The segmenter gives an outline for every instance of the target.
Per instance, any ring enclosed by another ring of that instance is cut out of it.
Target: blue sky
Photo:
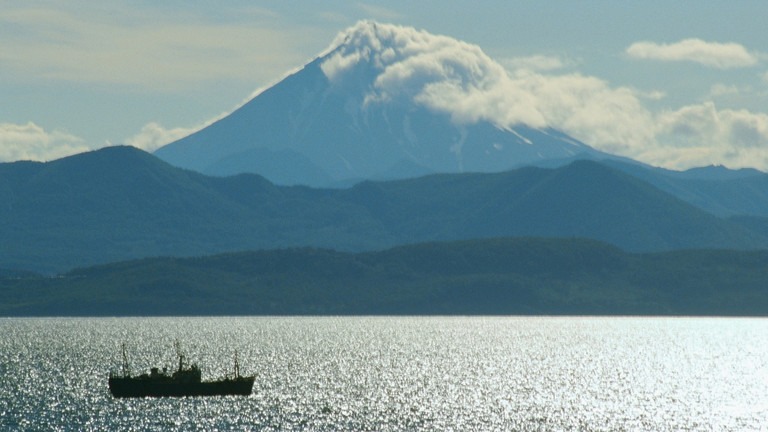
[[[763,1],[643,2],[587,1],[419,1],[354,2],[346,1],[161,1],[0,1],[0,162],[24,159],[47,160],[106,145],[129,143],[150,151],[229,112],[257,91],[274,83],[328,48],[338,34],[363,19],[411,27],[477,45],[495,62],[504,67],[516,88],[524,87],[548,113],[548,122],[599,148],[674,169],[716,163],[733,167],[752,166],[768,171],[768,35],[764,23],[768,7]]]

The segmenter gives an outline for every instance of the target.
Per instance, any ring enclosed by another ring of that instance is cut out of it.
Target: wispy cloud
[[[710,89],[710,97],[719,97],[724,96],[735,95],[739,94],[742,90],[738,86],[734,85],[726,85],[721,83],[717,83],[712,85]]]
[[[206,17],[182,12],[166,13],[161,9],[129,7],[116,4],[99,8],[88,2],[73,1],[37,7],[21,3],[15,7],[6,5],[0,15],[0,78],[7,80],[40,79],[102,84],[129,85],[151,90],[180,90],[206,81],[245,80],[259,82],[270,78],[306,59],[295,50],[301,39],[312,36],[303,32],[281,30],[279,26],[268,24],[275,17],[268,10],[247,8],[242,11],[249,19],[215,21]]]
[[[624,51],[631,57],[639,59],[646,59],[664,61],[688,61],[698,63],[705,66],[724,69],[753,66],[758,63],[758,55],[749,51],[742,45],[735,43],[726,43],[708,42],[694,37],[670,44],[660,44],[648,41],[635,42]]]
[[[142,149],[149,152],[152,152],[163,146],[186,136],[200,129],[200,127],[186,128],[179,127],[167,129],[155,122],[151,122],[142,127],[141,131],[135,135],[125,140],[126,144]]]
[[[358,2],[356,6],[366,14],[370,18],[381,20],[385,20],[389,21],[401,19],[402,18],[402,14],[392,9],[380,6],[370,4],[362,2]]]
[[[66,132],[57,130],[49,131],[29,121],[28,124],[0,123],[0,161],[9,161],[24,160],[43,161],[52,160],[90,150],[80,138]]]
[[[547,55],[531,55],[533,56],[518,57],[500,60],[500,63],[511,70],[524,69],[538,71],[552,71],[565,68],[574,64],[573,60],[567,60],[560,57]]]

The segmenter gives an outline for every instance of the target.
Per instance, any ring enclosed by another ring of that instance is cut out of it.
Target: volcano
[[[352,183],[364,179],[398,179],[433,173],[496,172],[552,159],[603,158],[608,156],[558,130],[549,128],[523,94],[513,107],[505,106],[503,113],[494,101],[494,92],[508,77],[507,72],[478,47],[449,37],[435,35],[412,28],[363,21],[339,34],[329,48],[299,70],[258,94],[227,116],[192,134],[157,150],[155,155],[174,165],[211,175],[222,176],[248,172],[260,174],[275,183],[286,185],[298,184],[322,187]]]

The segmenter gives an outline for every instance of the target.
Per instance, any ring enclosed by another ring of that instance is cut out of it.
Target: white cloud
[[[13,161],[22,160],[45,161],[52,160],[90,150],[80,138],[60,130],[47,131],[34,123],[30,122],[26,124],[0,123],[0,161]]]
[[[758,55],[751,53],[742,45],[735,43],[726,43],[708,42],[700,39],[692,38],[669,44],[659,44],[647,41],[635,42],[626,49],[626,54],[634,58],[667,61],[689,61],[698,63],[706,66],[724,69],[753,66],[758,63]]]
[[[479,47],[444,36],[437,36],[411,28],[362,22],[339,35],[333,47],[339,46],[322,66],[331,80],[336,79],[352,68],[370,68],[372,90],[366,100],[371,103],[407,98],[432,109],[450,114],[456,123],[465,124],[486,120],[505,128],[520,124],[542,128],[547,126],[559,129],[604,150],[624,154],[633,147],[645,145],[653,139],[652,115],[642,106],[633,90],[626,88],[612,88],[606,82],[596,78],[577,74],[556,75],[541,73],[525,68],[510,72],[487,56]]]
[[[93,147],[86,145],[83,139],[69,133],[59,130],[47,131],[31,121],[26,124],[0,123],[0,162],[8,162],[20,160],[49,161],[111,145],[108,141],[102,146]],[[133,146],[148,152],[152,152],[162,146],[191,134],[226,115],[222,114],[198,126],[187,128],[178,127],[174,128],[166,128],[155,122],[151,122],[143,126],[141,131],[123,141],[127,145]]]
[[[517,85],[527,90],[545,117],[547,125],[562,130],[595,147],[611,153],[629,156],[636,148],[645,146],[653,141],[653,119],[651,113],[643,106],[634,90],[624,87],[613,88],[606,82],[597,78],[578,74],[557,75],[535,74],[528,74],[519,78]]]
[[[768,114],[729,109],[719,110],[712,101],[699,104],[686,106],[676,110],[663,112],[657,116],[657,143],[637,155],[640,159],[654,164],[678,168],[684,168],[714,164],[720,164],[735,168],[742,167],[756,167],[764,170],[768,168]]]
[[[200,127],[186,128],[179,127],[175,128],[167,129],[155,122],[151,122],[142,127],[141,131],[135,135],[125,140],[126,144],[136,147],[149,152],[152,152],[163,146],[186,136],[200,129]]]
[[[712,102],[682,107],[676,110],[654,113],[642,104],[645,99],[658,100],[666,96],[660,91],[643,92],[626,87],[614,87],[602,79],[577,73],[549,73],[547,68],[533,68],[530,64],[546,64],[547,57],[534,56],[518,63],[518,68],[509,71],[483,53],[479,47],[442,36],[437,36],[410,28],[362,22],[341,34],[331,49],[332,54],[322,66],[328,77],[335,80],[354,68],[365,68],[371,79],[367,103],[380,103],[405,98],[450,115],[455,123],[466,124],[487,120],[505,128],[522,123],[534,127],[552,127],[563,131],[601,150],[665,167],[682,169],[700,165],[719,164],[735,167],[751,166],[768,170],[768,115],[741,110],[718,110]],[[722,85],[712,87],[712,94],[725,95],[739,89]]]

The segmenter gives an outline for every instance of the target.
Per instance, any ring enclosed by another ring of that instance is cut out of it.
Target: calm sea
[[[442,317],[246,318],[212,318],[28,319],[0,319],[0,430],[356,430],[436,430],[607,431],[768,430],[768,320],[711,318]],[[131,399],[112,399],[107,388],[108,372],[121,369],[120,345],[125,342],[134,374],[155,365],[172,367],[176,363],[173,345],[177,339],[188,358],[201,365],[204,379],[220,377],[231,371],[234,351],[238,350],[242,373],[258,375],[251,397]]]

